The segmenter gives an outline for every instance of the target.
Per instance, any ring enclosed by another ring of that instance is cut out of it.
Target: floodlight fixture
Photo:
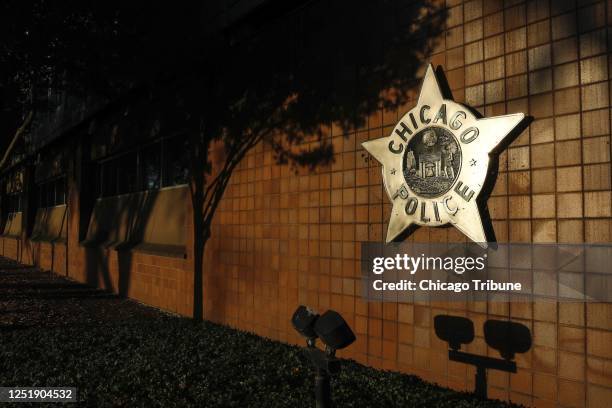
[[[335,351],[345,348],[354,342],[356,338],[353,332],[347,323],[338,312],[332,310],[328,310],[316,320],[314,327],[314,331],[330,351],[330,352],[335,353]]]
[[[294,328],[299,334],[306,338],[309,343],[314,341],[318,336],[314,329],[314,325],[319,317],[319,315],[311,309],[305,306],[301,305],[296,309],[293,315],[291,321]]]
[[[316,371],[315,378],[315,399],[317,408],[326,408],[331,406],[331,396],[330,375],[337,373],[340,368],[340,361],[335,356],[335,352],[352,344],[357,339],[347,323],[337,311],[329,310],[320,315],[302,304],[297,308],[292,317],[291,321],[294,328],[299,334],[306,338],[307,346],[305,350]],[[320,338],[325,345],[325,351],[316,347],[316,338]]]

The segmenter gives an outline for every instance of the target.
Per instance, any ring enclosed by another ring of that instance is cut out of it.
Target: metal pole
[[[316,408],[331,408],[331,397],[330,382],[329,375],[326,370],[317,367],[317,373],[315,379],[315,386]]]

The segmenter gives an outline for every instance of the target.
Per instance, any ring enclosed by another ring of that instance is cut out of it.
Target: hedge
[[[156,318],[147,317],[120,322],[97,322],[59,327],[2,329],[0,345],[0,384],[7,386],[77,386],[79,400],[90,406],[114,406],[181,407],[185,406],[254,407],[314,407],[313,376],[310,365],[300,348],[269,340],[247,333],[208,322],[197,325],[186,319],[161,314]],[[499,407],[508,405],[499,401],[479,400],[469,393],[460,393],[427,383],[414,376],[376,370],[351,361],[344,361],[341,373],[332,380],[333,398],[336,406],[357,407]]]
[[[314,407],[313,374],[310,364],[301,348],[262,338],[255,335],[209,322],[194,324],[191,320],[168,314],[140,304],[0,257],[0,386],[76,386],[80,406],[169,407],[199,406],[205,407]],[[505,407],[510,405],[499,401],[480,400],[468,393],[460,393],[425,382],[414,376],[376,370],[351,361],[343,361],[343,369],[332,381],[333,399],[337,407]]]

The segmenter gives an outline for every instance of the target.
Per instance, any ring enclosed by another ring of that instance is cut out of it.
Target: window
[[[136,150],[122,154],[98,164],[96,177],[97,181],[97,197],[103,197],[131,193],[139,191],[154,190],[164,187],[186,184],[188,180],[188,167],[189,153],[187,140],[173,138],[140,147]]]
[[[105,162],[100,165],[100,173],[101,194],[103,196],[110,196],[118,194],[117,183],[117,168],[115,160]]]
[[[65,178],[63,177],[55,181],[56,185],[55,184],[56,192],[56,205],[66,204],[66,185]]]
[[[117,184],[118,182],[117,190],[118,194],[129,193],[134,192],[138,190],[137,155],[135,151],[130,153],[126,154],[117,159]]]
[[[45,202],[45,207],[51,207],[55,205],[55,200],[56,202],[55,195],[55,187],[53,182],[49,183],[48,183],[46,188],[45,189],[46,194],[47,196]]]
[[[64,176],[46,181],[38,184],[39,200],[39,208],[53,207],[56,206],[66,204],[66,180]]]
[[[142,165],[141,166],[143,177],[143,190],[152,190],[160,188],[161,176],[161,143],[157,143],[143,149],[140,153],[141,161]]]
[[[3,214],[13,213],[22,211],[23,179],[23,170],[18,170],[12,172],[4,179],[2,183],[5,194],[3,198],[2,208]]]
[[[187,140],[166,140],[164,149],[163,184],[165,186],[170,186],[187,184],[189,180],[189,169],[188,165],[189,161],[189,148]]]
[[[8,213],[22,212],[22,194],[20,193],[13,193],[6,196],[5,195],[6,201],[5,212]]]

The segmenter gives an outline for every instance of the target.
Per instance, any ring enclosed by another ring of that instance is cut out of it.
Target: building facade
[[[275,162],[273,148],[257,144],[236,169],[216,215],[212,238],[205,251],[204,296],[205,318],[277,340],[301,344],[289,320],[298,304],[340,311],[357,334],[357,341],[340,355],[378,368],[403,371],[458,390],[473,390],[475,371],[468,365],[448,361],[448,346],[433,333],[433,317],[442,314],[461,315],[475,322],[476,338],[467,348],[470,352],[492,356],[496,354],[484,341],[481,323],[490,318],[519,322],[530,328],[533,344],[529,351],[517,356],[517,374],[489,370],[489,396],[532,406],[604,407],[612,400],[612,304],[605,303],[524,302],[520,303],[374,303],[361,299],[361,243],[383,242],[391,207],[383,188],[379,163],[369,158],[360,143],[389,134],[401,116],[417,102],[418,82],[404,108],[376,110],[361,128],[346,133],[330,122],[321,126],[334,148],[334,163],[314,169],[293,169]],[[499,173],[487,205],[498,242],[541,243],[612,243],[611,82],[612,1],[584,0],[447,0],[445,30],[435,41],[435,50],[423,60],[442,67],[455,100],[471,106],[486,116],[523,112],[534,121],[500,156]],[[0,255],[40,267],[185,316],[193,312],[193,222],[184,147],[173,135],[131,127],[128,115],[85,121],[39,149],[35,161],[4,169]],[[406,239],[416,242],[463,242],[466,238],[453,228],[420,228]],[[447,174],[446,158],[441,153],[429,160],[413,158],[420,176]]]

